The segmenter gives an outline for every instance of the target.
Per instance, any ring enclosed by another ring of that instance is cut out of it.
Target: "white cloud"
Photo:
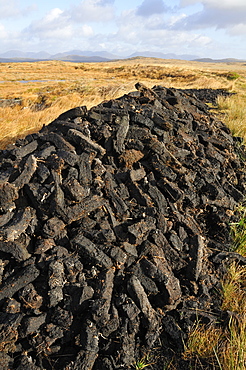
[[[180,2],[180,6],[183,7],[184,7],[198,3],[198,1],[196,0],[181,0]]]
[[[24,47],[37,50],[39,44],[39,50],[43,49],[53,53],[71,49],[76,45],[80,48],[86,47],[87,49],[90,45],[89,40],[93,37],[95,37],[93,29],[91,25],[85,22],[75,22],[70,13],[69,10],[63,10],[59,8],[53,8],[40,19],[31,22],[29,26],[22,30],[20,36],[22,45],[27,45]]]
[[[163,0],[144,0],[141,5],[137,8],[137,10],[136,14],[141,16],[148,17],[152,15],[153,14],[160,14],[166,11],[167,9],[166,5],[165,5]]]
[[[205,7],[207,6],[212,8],[219,9],[234,9],[232,10],[241,9],[246,9],[246,4],[245,0],[203,0],[202,2]]]
[[[34,4],[28,7],[24,7],[24,8],[20,6],[19,1],[13,0],[0,0],[0,19],[4,19],[15,18],[27,15],[28,14],[33,11],[36,7],[36,5]]]
[[[8,33],[5,28],[4,25],[0,24],[0,39],[3,40],[7,38],[8,37]]]
[[[0,14],[0,18],[4,19],[19,16],[21,12],[16,1],[14,0],[7,0],[9,1],[4,0],[0,0],[0,8],[1,10]]]
[[[52,0],[50,6],[46,6],[49,10],[45,15],[35,14],[40,18],[32,20],[24,15],[23,0],[0,0],[1,17],[7,19],[0,22],[0,46],[4,47],[38,51],[43,49],[53,53],[71,49],[107,50],[116,53],[121,52],[129,55],[131,52],[145,50],[161,51],[165,53],[206,55],[216,53],[218,44],[223,46],[232,40],[242,40],[238,36],[246,34],[246,0],[181,0],[179,6],[174,5],[180,0],[171,1],[159,0],[146,0],[126,2],[125,9],[121,14],[117,13],[117,2],[113,0],[74,0],[67,3],[73,4],[62,9],[62,1],[59,6],[52,9]],[[230,33],[224,43],[220,42],[226,33],[225,30]],[[23,23],[29,22],[23,30]],[[20,17],[15,21],[11,17]],[[240,55],[244,53],[241,46]],[[39,4],[43,0],[35,0]],[[217,33],[217,29],[223,30]],[[124,8],[122,3],[120,9]],[[3,15],[2,8],[6,14]],[[29,4],[33,0],[28,0]],[[169,8],[166,4],[171,4]]]
[[[186,14],[183,13],[178,15],[172,16],[169,18],[169,24],[171,27],[175,25],[177,23],[181,21],[186,18]]]
[[[31,25],[24,30],[23,33],[26,37],[43,39],[52,38],[52,39],[67,38],[71,37],[73,34],[73,30],[72,26],[69,22],[69,17],[62,10],[58,8],[54,8],[49,11],[42,19],[32,22]]]
[[[232,35],[238,36],[237,35],[243,36],[246,35],[246,26],[245,22],[244,24],[242,23],[240,23],[232,27],[231,31]]]
[[[235,32],[232,30],[236,28],[241,29],[238,26],[239,24],[246,25],[246,0],[204,0],[200,2],[203,6],[203,8],[201,11],[188,15],[182,19],[177,21],[173,26],[177,29],[186,29],[186,30],[211,28],[218,29],[225,29],[229,33],[233,34]],[[188,0],[183,0],[180,5],[184,6],[199,3],[198,1]]]
[[[47,14],[43,19],[43,22],[46,23],[50,23],[57,20],[61,15],[62,17],[63,12],[62,10],[58,8],[55,8],[53,9],[48,13]]]
[[[86,24],[85,24],[81,26],[80,31],[81,36],[88,37],[90,37],[94,35],[94,31],[93,31],[92,27]]]
[[[141,51],[148,50],[158,50],[164,53],[175,53],[179,54],[186,53],[190,53],[194,54],[201,52],[206,47],[211,44],[211,40],[209,37],[198,35],[200,34],[185,31],[171,30],[163,19],[159,18],[159,23],[157,28],[155,15],[151,17],[145,22],[135,14],[134,10],[130,11],[124,12],[119,20],[118,27],[118,32],[111,36],[111,43],[117,45],[117,43],[124,45],[126,50],[137,50]]]
[[[115,3],[115,0],[99,0],[98,3],[102,5],[111,4]]]
[[[195,4],[202,3],[206,9],[206,7],[210,7],[218,9],[231,9],[246,8],[246,4],[245,0],[204,0],[200,1],[196,0],[181,0],[180,2],[180,6],[183,7],[184,7]]]
[[[74,32],[71,26],[68,25],[68,26],[62,28],[54,29],[49,29],[45,30],[45,29],[38,33],[36,33],[36,37],[37,36],[41,39],[55,39],[59,40],[70,39],[74,34]]]
[[[114,15],[114,10],[113,1],[107,0],[109,1],[97,0],[83,0],[78,6],[72,7],[70,11],[70,15],[73,20],[73,21],[82,22],[82,21],[89,22],[107,22],[114,19],[115,13]]]

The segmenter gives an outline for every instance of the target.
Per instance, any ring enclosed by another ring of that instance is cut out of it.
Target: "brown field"
[[[21,99],[21,105],[10,107],[0,107],[0,148],[4,148],[8,144],[14,142],[16,138],[25,136],[29,133],[36,132],[45,124],[49,123],[66,110],[81,105],[85,105],[89,108],[100,103],[101,101],[119,97],[126,93],[135,90],[134,85],[139,81],[150,87],[158,84],[166,87],[185,88],[222,88],[238,93],[236,100],[220,100],[220,109],[225,112],[233,105],[236,110],[234,114],[237,120],[234,129],[235,133],[241,133],[245,121],[246,77],[246,65],[242,63],[212,63],[190,62],[175,60],[165,60],[153,58],[134,58],[129,60],[122,60],[104,63],[76,63],[57,61],[26,63],[0,63],[0,99]],[[243,113],[237,111],[243,103]],[[231,120],[224,112],[224,120]]]

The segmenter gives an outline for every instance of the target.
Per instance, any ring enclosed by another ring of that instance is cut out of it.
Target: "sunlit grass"
[[[240,267],[234,263],[228,267],[227,274],[222,283],[222,304],[221,309],[231,315],[226,327],[217,326],[206,326],[197,324],[190,334],[186,346],[184,357],[194,363],[195,360],[205,359],[213,369],[226,370],[246,370],[246,266]],[[239,136],[243,139],[242,145],[246,143],[246,88],[245,83],[239,80],[234,86],[234,91],[238,91],[238,94],[226,98],[222,97],[218,97],[218,110],[219,116],[227,125],[231,129],[232,135]],[[232,250],[246,257],[246,209],[244,203],[235,211],[238,221],[231,223]],[[240,76],[236,76],[234,80],[238,80]]]
[[[153,358],[152,360],[151,355],[147,354],[144,356],[134,364],[135,370],[141,370],[151,366],[153,363],[154,365]]]
[[[228,268],[225,276],[222,282],[222,292],[221,290],[222,301],[221,310],[228,313],[228,323],[224,323],[224,328],[220,325],[214,326],[208,326],[196,324],[194,328],[189,335],[184,354],[184,358],[194,362],[197,359],[205,359],[214,369],[227,370],[246,370],[246,270],[245,266],[239,266],[233,262]],[[246,257],[246,208],[242,205],[235,211],[238,216],[238,222],[231,223],[231,234],[233,241],[232,250]]]
[[[223,294],[223,299],[222,310],[231,312],[231,317],[229,321],[227,329],[224,334],[223,346],[221,352],[217,354],[223,366],[222,368],[226,370],[232,370],[236,369],[241,370],[246,370],[246,271],[245,267],[240,267],[234,263],[228,268],[228,272],[222,284]]]
[[[56,61],[29,63],[0,63],[0,99],[15,98],[22,98],[22,107],[0,108],[0,148],[15,141],[17,137],[22,137],[32,132],[36,132],[44,125],[48,124],[60,114],[71,108],[81,105],[85,105],[89,108],[100,103],[101,101],[116,98],[135,89],[135,83],[139,81],[150,87],[160,84],[166,87],[185,88],[224,88],[230,90],[237,89],[246,74],[244,66],[237,64],[233,65],[164,60],[153,58],[134,58],[130,60],[104,63],[75,63]],[[228,81],[228,75],[238,77]],[[38,103],[43,110],[37,110]]]
[[[190,334],[188,340],[186,344],[186,348],[184,354],[184,359],[188,359],[197,356],[198,358],[205,359],[213,363],[214,361],[214,350],[218,348],[218,346],[223,334],[221,329],[212,327],[207,327],[204,325],[200,325],[198,321],[193,329]]]
[[[223,297],[222,309],[231,311],[232,312],[236,312],[241,318],[246,312],[246,271],[245,267],[240,267],[233,263],[228,269],[227,275],[222,283]]]
[[[232,239],[233,239],[232,250],[236,251],[242,255],[246,257],[246,208],[244,205],[240,205],[236,211],[237,217],[238,217],[238,221],[230,224],[230,228]]]
[[[197,323],[194,328],[190,333],[183,356],[187,360],[194,361],[197,359],[205,359],[214,369],[227,370],[246,370],[246,272],[245,267],[240,267],[233,263],[228,269],[228,273],[222,284],[222,291],[223,299],[222,310],[228,313],[229,320],[225,328],[218,326],[208,326]]]
[[[240,136],[246,141],[246,91],[243,93],[241,92],[236,95],[229,97],[224,97],[218,96],[218,108],[223,114],[222,118],[224,123],[231,129],[233,135]]]
[[[232,319],[230,321],[227,336],[225,339],[221,353],[219,356],[221,360],[222,369],[229,370],[245,370],[246,366],[246,317],[245,313],[244,316],[239,323]]]
[[[65,85],[60,86],[60,89],[56,86],[49,89],[45,88],[39,89],[37,93],[29,90],[28,95],[23,95],[22,106],[0,108],[0,148],[4,148],[8,144],[15,141],[19,137],[27,136],[27,134],[39,131],[43,126],[51,122],[55,119],[62,113],[72,108],[83,105],[86,105],[88,109],[98,104],[107,98],[116,98],[134,89],[134,84],[131,84],[131,88],[129,87],[129,83],[122,84],[116,83],[99,86],[88,86],[76,83],[69,86]],[[42,110],[42,101],[45,107]],[[39,105],[41,105],[41,110],[39,110]]]

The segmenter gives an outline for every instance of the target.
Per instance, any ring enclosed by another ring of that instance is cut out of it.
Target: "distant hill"
[[[17,50],[11,50],[0,54],[0,63],[21,62],[32,62],[39,61],[58,60],[72,62],[79,62],[83,63],[90,62],[107,62],[112,60],[127,59],[140,57],[151,58],[171,59],[175,59],[191,61],[218,63],[245,62],[242,60],[232,58],[218,59],[204,58],[200,58],[196,55],[184,54],[179,55],[172,53],[167,53],[146,51],[136,52],[128,56],[121,56],[105,51],[74,50],[72,50],[65,52],[59,53],[52,55],[44,51],[36,52],[24,52]]]
[[[52,59],[59,59],[70,56],[79,56],[84,58],[85,57],[99,57],[111,60],[114,59],[118,59],[122,58],[117,55],[110,53],[106,51],[96,51],[94,52],[86,50],[85,51],[77,50],[71,50],[71,51],[60,53],[59,53],[49,57]]]
[[[0,58],[15,59],[49,59],[51,56],[52,55],[44,51],[36,52],[24,52],[17,50],[11,50],[0,54]]]
[[[56,54],[52,55],[43,51],[35,53],[36,52],[24,52],[17,50],[11,50],[0,54],[0,62],[6,62],[4,63],[15,62],[31,62],[38,61],[57,60],[75,62],[104,62],[116,59],[121,59],[121,57],[117,55],[112,54],[106,51],[101,51],[95,52],[89,51],[73,50],[66,52]]]
[[[30,62],[47,61],[51,59],[39,59],[23,58],[1,58],[0,56],[0,63],[13,63],[26,62]]]
[[[140,52],[136,52],[130,55],[129,58],[136,57],[152,57],[164,59],[174,59],[189,60],[193,60],[199,56],[195,55],[191,55],[187,54],[178,55],[173,53],[169,53],[155,52],[144,51]]]
[[[75,62],[79,63],[80,62],[84,63],[89,62],[107,62],[112,60],[113,59],[104,58],[100,56],[89,56],[71,55],[63,55],[65,56],[61,56],[58,58],[55,56],[49,59],[50,60],[58,60],[62,61]]]
[[[195,61],[200,62],[219,63],[230,63],[241,62],[245,62],[245,60],[242,60],[234,58],[217,59],[205,58],[199,58],[197,59],[192,60]]]

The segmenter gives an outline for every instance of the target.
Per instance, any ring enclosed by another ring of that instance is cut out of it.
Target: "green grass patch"
[[[229,80],[230,81],[235,80],[241,77],[238,73],[234,72],[229,72],[226,77],[228,81]]]
[[[246,208],[244,205],[240,205],[236,211],[236,213],[238,216],[238,221],[236,222],[230,223],[230,231],[233,241],[232,246],[232,250],[244,256],[246,256]]]
[[[146,355],[143,357],[135,363],[135,370],[140,370],[144,369],[153,364],[155,363],[152,360],[150,355]]]

